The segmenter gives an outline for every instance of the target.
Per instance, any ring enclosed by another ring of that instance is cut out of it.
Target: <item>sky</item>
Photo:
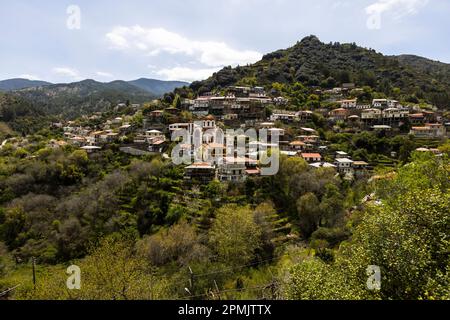
[[[225,66],[245,65],[260,60],[264,54],[293,45],[306,36],[313,34],[324,42],[353,42],[389,55],[400,54],[415,54],[450,64],[450,0],[444,0],[184,0],[90,0],[39,0],[0,0],[0,79],[23,78],[44,80],[56,83],[77,81],[88,78],[104,82],[120,79],[131,80],[143,77],[165,80],[176,80],[191,81],[203,79]]]

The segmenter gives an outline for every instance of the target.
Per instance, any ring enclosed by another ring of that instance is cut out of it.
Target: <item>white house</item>
[[[341,107],[341,108],[348,109],[353,109],[357,107],[357,99],[353,99],[351,100],[344,100],[340,101]]]
[[[90,154],[98,151],[101,150],[101,147],[95,146],[83,146],[85,147],[81,147],[81,149],[86,151],[86,152]]]
[[[388,119],[401,119],[406,118],[409,116],[409,112],[410,111],[397,108],[386,108],[382,113],[383,118]]]
[[[444,125],[440,124],[427,124],[423,127],[412,127],[410,134],[420,138],[441,138],[446,136],[446,129]]]
[[[219,164],[218,169],[218,179],[221,181],[232,181],[230,182],[244,181],[246,178],[246,158],[234,158],[224,158],[222,163]]]
[[[337,167],[333,164],[326,162],[315,162],[317,163],[312,163],[311,162],[310,167],[318,169],[319,168],[335,168]]]
[[[361,118],[363,120],[368,120],[377,119],[381,118],[382,114],[382,111],[379,109],[372,108],[370,109],[366,109],[362,111]]]
[[[378,108],[394,108],[398,106],[399,102],[395,100],[383,99],[373,99],[372,104],[373,107]]]
[[[336,157],[337,159],[342,158],[348,158],[348,153],[347,153],[343,151],[337,151],[336,153]]]
[[[354,161],[347,158],[338,158],[336,159],[334,164],[335,164],[339,172],[339,173],[343,174],[352,173],[353,171],[353,165]]]
[[[318,153],[302,153],[301,155],[303,159],[309,163],[321,162],[322,160],[322,156]]]

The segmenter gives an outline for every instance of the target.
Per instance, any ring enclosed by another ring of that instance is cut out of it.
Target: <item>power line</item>
[[[222,269],[219,271],[215,271],[207,273],[199,274],[195,274],[194,277],[200,277],[218,274],[225,273],[241,269],[248,267],[260,265],[264,264],[264,263],[273,261],[278,259],[282,257],[282,256],[278,257],[274,257],[270,259],[266,259],[261,261],[249,264],[233,267],[228,268],[226,269]]]
[[[221,300],[221,294],[227,293],[236,292],[271,289],[271,293],[272,299],[275,295],[275,290],[277,283],[272,273],[272,282],[262,286],[236,289],[220,290],[219,289],[215,280],[214,281],[215,286],[215,290],[204,294],[196,295],[191,295],[179,298],[176,300],[183,300],[200,298],[204,298],[210,296],[217,296]],[[200,274],[194,274],[192,270],[189,266],[190,276],[190,281],[191,285],[195,278],[198,278],[213,275],[225,273],[253,266],[261,265],[265,263],[277,260],[286,255],[282,255],[268,259],[267,259],[253,263],[238,266],[230,268],[222,269],[218,271],[211,272]]]
[[[175,282],[171,282],[171,284],[186,285],[186,284],[190,285],[192,277],[195,278],[206,277],[206,276],[219,274],[232,272],[238,270],[248,267],[261,265],[268,262],[274,261],[288,255],[284,253],[284,255],[279,256],[249,264],[232,267],[218,270],[218,271],[209,272],[207,273],[197,274],[189,272],[189,279],[185,281],[179,282],[173,283]],[[161,275],[156,275],[159,277],[166,280],[170,281],[171,279],[169,276],[160,274]]]
[[[212,293],[219,295],[220,295],[224,293],[228,293],[237,292],[248,291],[263,290],[268,289],[272,287],[277,283],[273,282],[265,285],[258,286],[246,288],[234,289],[230,289],[213,292]],[[185,300],[189,299],[206,297],[212,294],[210,293],[206,293],[204,294],[187,296],[176,299],[177,300]]]

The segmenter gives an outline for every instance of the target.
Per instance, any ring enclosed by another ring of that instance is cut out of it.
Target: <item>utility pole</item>
[[[276,298],[276,281],[275,277],[270,269],[269,268],[270,275],[271,273],[272,281],[270,287],[271,290],[272,300],[275,300]]]
[[[272,300],[276,300],[276,285],[274,281],[273,281],[271,285],[271,290]]]
[[[36,266],[35,268],[36,261],[35,257],[32,257],[32,265],[33,281],[33,285],[35,291],[36,289]]]
[[[221,299],[220,291],[217,283],[215,279],[214,281],[215,289],[216,289],[218,297],[219,302]]]
[[[193,272],[193,271],[190,266],[188,266],[190,274],[190,288],[191,296],[194,296],[195,291],[194,290],[195,280],[195,276]]]

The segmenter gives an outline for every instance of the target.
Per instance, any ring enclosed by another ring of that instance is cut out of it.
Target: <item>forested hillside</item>
[[[27,100],[18,96],[10,94],[4,94],[0,93],[0,124],[2,124],[0,132],[0,140],[13,134],[15,132],[24,135],[34,132],[46,126],[45,119],[47,119],[47,114],[43,109]]]
[[[176,81],[164,81],[152,79],[141,78],[136,80],[131,81],[127,82],[150,93],[158,97],[162,96],[166,93],[170,92],[177,88],[189,85],[190,84],[186,82]]]
[[[227,67],[216,73],[207,80],[193,83],[190,87],[196,92],[206,92],[236,84],[247,85],[261,85],[271,87],[272,83],[290,84],[296,82],[300,82],[307,86],[314,86],[328,89],[347,83],[354,83],[358,86],[369,86],[378,91],[390,95],[395,88],[399,88],[406,98],[424,99],[440,107],[448,107],[450,103],[450,65],[414,56],[385,56],[370,49],[359,47],[355,44],[323,43],[315,36],[309,36],[300,41],[293,47],[264,55],[262,60],[252,65],[233,68]]]
[[[16,127],[22,127],[23,122],[30,121],[34,119],[23,119],[30,115],[37,117],[47,116],[73,118],[98,112],[105,112],[110,111],[118,104],[134,103],[139,104],[150,101],[178,87],[188,85],[188,83],[172,81],[163,81],[142,78],[134,81],[115,81],[108,83],[103,83],[92,80],[87,80],[66,84],[53,84],[22,79],[16,79],[0,82],[0,90],[4,89],[6,98],[0,100],[0,121],[8,123],[13,122],[18,122],[12,125]],[[34,125],[26,132],[31,132]]]
[[[17,79],[12,79],[4,80],[0,81],[0,91],[7,91],[18,90],[26,88],[44,86],[51,85],[51,83],[43,81],[34,80],[30,80],[26,79],[16,78]]]
[[[107,84],[94,81],[95,80],[86,80],[76,83],[51,85],[44,87],[31,88],[15,91],[14,94],[29,101],[36,107],[50,114],[60,114],[66,117],[75,117],[86,114],[105,111],[119,103],[125,103],[130,100],[136,103],[140,103],[152,100],[155,96],[124,81],[115,81]]]

